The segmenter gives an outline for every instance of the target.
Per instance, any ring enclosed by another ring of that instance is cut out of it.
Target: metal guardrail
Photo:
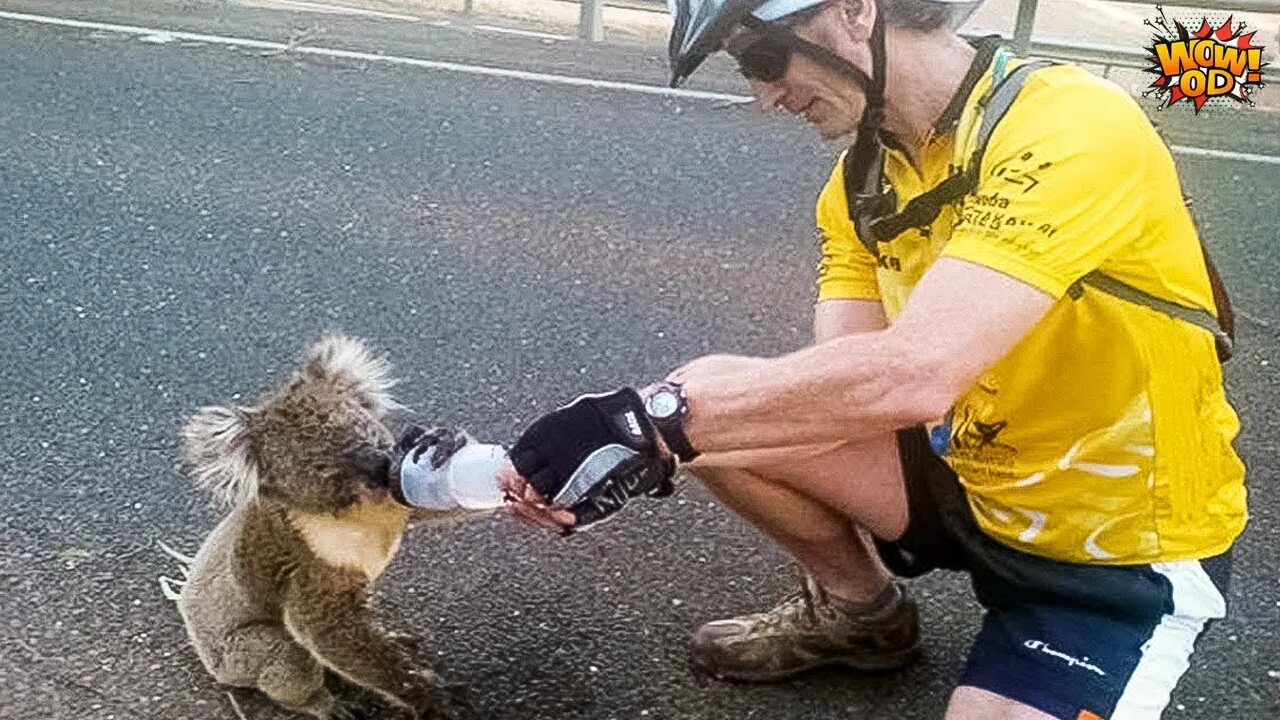
[[[598,42],[603,40],[603,0],[581,0],[580,11],[579,37],[587,41]]]
[[[1066,53],[1052,55],[1063,59],[1080,60],[1080,53],[1099,52],[1091,62],[1102,62],[1113,55],[1114,46],[1058,41],[1034,41],[1032,35],[1039,0],[1019,0],[1012,40],[1019,52],[1042,50],[1046,49]],[[665,8],[665,0],[579,0],[581,6],[579,36],[589,41],[601,41],[604,35],[603,6],[660,11]],[[1280,15],[1280,0],[1176,0],[1169,5],[1208,11],[1249,12]],[[1160,0],[1106,0],[1115,3],[1154,6]],[[472,0],[464,0],[469,7]]]
[[[1017,52],[1104,66],[1104,75],[1113,67],[1144,69],[1150,66],[1147,53],[1139,48],[1045,38],[1032,37],[1039,0],[1019,0],[1012,39]],[[581,6],[579,32],[579,38],[590,41],[602,41],[604,36],[603,11],[604,5],[661,11],[665,6],[664,0],[579,0]],[[1199,10],[1223,12],[1249,12],[1280,15],[1280,0],[1175,0],[1171,5]],[[1270,82],[1280,81],[1280,69],[1273,66],[1263,69],[1264,78]],[[1106,0],[1115,3],[1154,6],[1160,0]]]
[[[1018,53],[1059,59],[1075,62],[1102,65],[1104,77],[1112,67],[1146,69],[1151,66],[1150,56],[1144,49],[1121,46],[1046,38],[1036,39],[1032,34],[1038,0],[1020,0],[1012,41]],[[1174,6],[1201,11],[1236,12],[1251,12],[1269,14],[1280,14],[1280,3],[1276,0],[1181,0],[1186,3]],[[1263,78],[1269,82],[1280,81],[1280,70],[1273,66],[1263,68]],[[1107,0],[1116,3],[1155,6],[1157,0]]]
[[[1140,4],[1150,6],[1161,4],[1177,7],[1198,10],[1241,12],[1250,12],[1268,14],[1280,13],[1280,3],[1275,0],[1183,0],[1165,3],[1154,0],[1107,0],[1123,4]]]
[[[1045,40],[1037,41],[1032,38],[1038,0],[1019,0],[1014,32],[1012,38],[1016,50],[1023,55],[1029,51],[1034,54],[1081,62],[1092,62],[1107,65],[1145,68],[1149,65],[1144,52],[1115,46],[1076,42]],[[1208,11],[1280,13],[1280,3],[1275,0],[1184,0],[1187,4],[1171,3],[1176,6]],[[1154,6],[1158,0],[1107,0],[1115,3]]]

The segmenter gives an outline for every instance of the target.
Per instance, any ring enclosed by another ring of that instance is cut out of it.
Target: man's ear
[[[870,39],[876,16],[879,11],[873,0],[835,0],[835,9],[842,25],[855,41],[863,42]]]

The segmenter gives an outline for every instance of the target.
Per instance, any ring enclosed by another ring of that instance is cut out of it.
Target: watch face
[[[676,393],[666,390],[660,390],[653,394],[648,401],[648,410],[651,415],[656,418],[666,418],[675,414],[679,407],[679,398]]]

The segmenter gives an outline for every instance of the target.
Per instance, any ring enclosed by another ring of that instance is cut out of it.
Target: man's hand
[[[613,393],[583,396],[534,422],[515,443],[509,455],[518,478],[507,478],[503,487],[518,518],[538,523],[576,529],[603,520],[638,495],[662,496],[671,493],[675,462],[660,450],[654,428],[645,411],[640,396],[634,389],[626,388]]]
[[[543,497],[558,505],[568,506],[580,499],[593,480],[598,480],[622,460],[636,454],[656,455],[656,432],[647,416],[640,395],[630,387],[611,393],[580,396],[569,404],[543,416],[530,425],[511,448],[509,456],[517,472]],[[582,474],[591,469],[590,475]]]
[[[550,528],[566,534],[571,531],[576,521],[572,511],[550,507],[544,498],[508,463],[501,471],[498,478],[500,490],[506,500],[509,511],[519,520],[528,524]]]

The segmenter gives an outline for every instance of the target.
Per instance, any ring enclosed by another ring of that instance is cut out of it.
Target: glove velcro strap
[[[569,507],[577,503],[609,473],[625,461],[637,455],[636,451],[619,444],[611,444],[600,448],[590,454],[575,471],[563,487],[552,500],[553,504],[563,507]]]
[[[575,515],[575,525],[569,532],[596,524],[612,516],[631,500],[641,496],[666,497],[674,492],[673,476],[675,471],[675,463],[672,459],[637,455],[623,462],[605,478],[589,490],[580,502],[568,508]]]

